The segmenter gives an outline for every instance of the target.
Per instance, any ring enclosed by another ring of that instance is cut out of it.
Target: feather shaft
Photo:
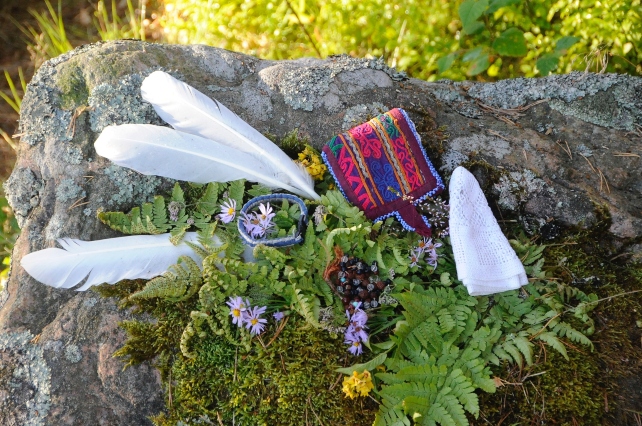
[[[197,243],[198,235],[194,232],[188,232],[180,244],[175,246],[169,241],[169,234],[128,236],[94,241],[85,241],[67,238],[59,239],[58,242],[63,248],[49,248],[28,254],[21,259],[21,265],[33,278],[47,285],[58,288],[71,288],[88,278],[78,290],[83,291],[94,285],[104,283],[113,284],[124,279],[148,279],[162,274],[183,255],[191,256],[200,266],[202,260],[185,242]],[[221,246],[221,241],[214,236],[214,245]]]
[[[279,187],[303,195],[301,189],[285,184],[279,179],[259,160],[252,156],[225,145],[198,136],[177,131],[169,128],[145,124],[127,124],[105,128],[95,143],[96,152],[118,165],[130,168],[146,175],[154,175],[198,183],[223,182],[244,179],[261,183],[269,187]]]
[[[297,194],[318,200],[319,196],[314,190],[313,180],[305,168],[300,167],[276,145],[218,101],[211,99],[192,87],[161,71],[156,71],[148,76],[142,83],[141,92],[143,99],[151,103],[159,116],[177,130],[202,137],[238,149],[259,159],[285,184],[298,189]]]

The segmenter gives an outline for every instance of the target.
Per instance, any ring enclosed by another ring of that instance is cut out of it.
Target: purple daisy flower
[[[224,223],[228,223],[235,219],[236,209],[237,204],[235,199],[228,198],[227,202],[220,205],[221,212],[217,217]]]
[[[230,297],[230,300],[226,303],[230,308],[230,315],[233,319],[233,324],[236,324],[238,326],[242,326],[242,324],[246,310],[249,308],[249,303],[246,299],[244,302],[242,298],[237,296],[238,297]]]
[[[273,316],[274,317],[276,321],[281,321],[284,317],[285,316],[283,312],[278,311],[274,313]]]
[[[260,232],[259,223],[258,219],[254,213],[247,214],[241,211],[242,218],[240,219],[246,231],[255,238],[257,232]]]
[[[365,331],[366,326],[355,326],[351,324],[346,331],[346,339],[348,339],[348,335],[351,335],[349,340],[353,341],[357,341],[366,342],[368,339],[368,335]]]
[[[254,307],[249,310],[245,312],[244,322],[247,329],[250,329],[252,335],[257,335],[262,333],[264,328],[267,321],[266,319],[260,318],[260,315],[264,313],[267,307],[265,306],[263,307]]]
[[[259,206],[260,214],[257,214],[258,220],[259,218],[260,223],[265,224],[269,223],[274,216],[276,215],[268,202],[265,206],[262,202]]]
[[[410,265],[411,267],[416,266],[418,266],[418,263],[421,259],[421,257],[423,253],[424,252],[419,249],[415,249],[411,252],[410,257]]]
[[[435,269],[436,269],[437,265],[437,261],[438,257],[437,253],[433,251],[434,252],[431,252],[426,260],[427,263]]]
[[[349,339],[347,336],[345,343],[351,345],[348,349],[348,351],[352,354],[356,356],[361,355],[363,351],[363,346],[361,342],[355,339]]]
[[[367,313],[364,311],[360,309],[356,309],[352,315],[353,316],[350,315],[348,311],[346,311],[347,317],[350,324],[351,325],[355,326],[364,327],[368,319]]]

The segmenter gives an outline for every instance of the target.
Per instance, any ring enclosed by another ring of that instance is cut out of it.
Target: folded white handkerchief
[[[475,177],[463,167],[459,167],[454,170],[449,184],[450,202],[450,236],[454,254],[458,277],[468,289],[470,295],[476,296],[492,294],[515,289],[528,283],[524,267],[501,230]]]

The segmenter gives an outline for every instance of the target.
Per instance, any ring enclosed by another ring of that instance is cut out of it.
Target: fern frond
[[[566,337],[573,342],[580,343],[593,349],[593,345],[591,341],[584,334],[579,331],[574,329],[571,325],[565,322],[560,322],[554,327],[552,331],[556,333],[561,337],[567,336]]]
[[[537,335],[537,339],[543,341],[556,350],[561,354],[562,354],[567,361],[569,360],[565,347],[561,341],[557,337],[554,332],[543,332]]]
[[[292,285],[293,301],[292,308],[305,318],[307,322],[316,328],[320,328],[320,325],[318,321],[320,306],[320,300],[315,296],[301,294],[301,290]]]
[[[401,400],[386,395],[382,395],[382,402],[377,413],[376,414],[373,426],[410,426],[411,424],[404,412],[401,404]]]

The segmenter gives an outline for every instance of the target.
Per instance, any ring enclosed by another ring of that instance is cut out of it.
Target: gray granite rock
[[[120,361],[110,357],[125,339],[117,324],[132,315],[118,310],[113,301],[99,298],[96,294],[49,288],[31,279],[18,264],[24,254],[54,245],[58,236],[94,240],[116,236],[94,217],[99,208],[126,210],[170,188],[173,182],[123,169],[96,155],[93,143],[105,125],[128,123],[163,124],[150,105],[141,100],[139,89],[142,79],[154,70],[164,70],[220,101],[262,132],[282,136],[297,127],[318,148],[335,134],[392,107],[404,107],[414,121],[432,159],[447,180],[455,166],[464,163],[472,166],[497,213],[520,221],[533,232],[552,223],[562,227],[594,227],[607,212],[612,220],[605,237],[613,241],[615,250],[636,254],[642,235],[642,79],[628,76],[574,73],[537,79],[514,79],[491,84],[442,81],[431,83],[407,78],[379,61],[338,56],[324,60],[268,61],[210,47],[158,45],[134,41],[120,41],[84,46],[44,64],[30,83],[22,105],[20,154],[13,174],[4,187],[23,229],[15,248],[10,279],[0,298],[0,425],[149,424],[147,417],[163,409],[159,375],[145,364],[122,371]]]

